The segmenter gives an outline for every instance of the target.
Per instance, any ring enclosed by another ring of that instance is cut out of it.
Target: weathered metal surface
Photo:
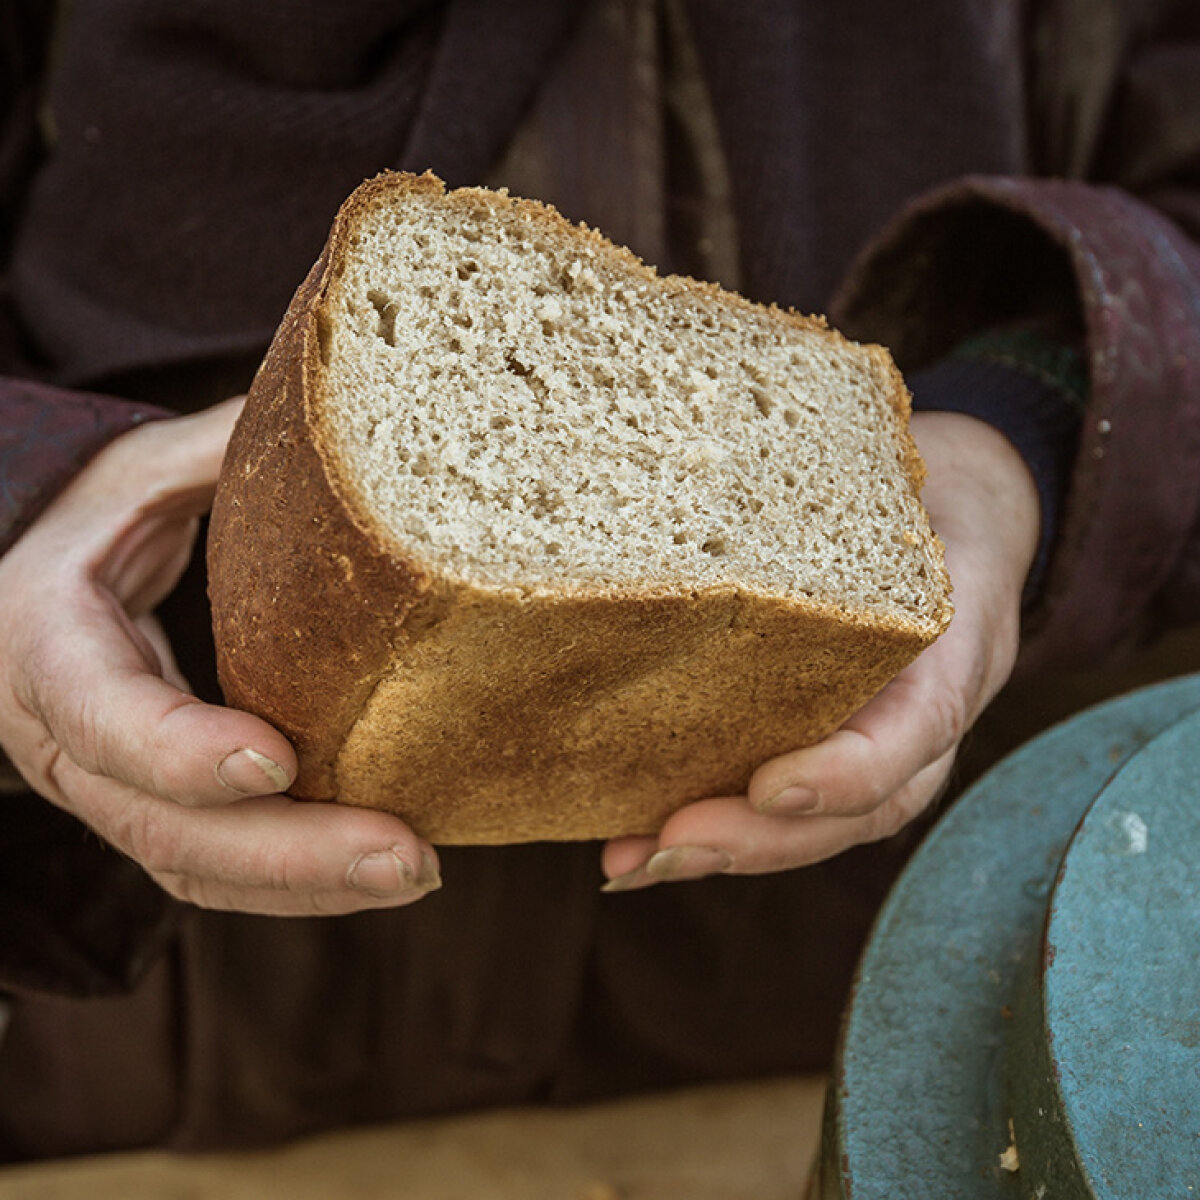
[[[1049,897],[1075,829],[1107,782],[1157,735],[1200,707],[1200,677],[1190,677],[1131,694],[1085,713],[1041,736],[998,766],[959,800],[934,829],[888,899],[862,959],[830,1091],[819,1187],[822,1197],[864,1200],[1037,1197],[1014,1147],[1005,1087],[1005,1058],[1022,965],[1040,944]],[[1194,946],[1186,967],[1194,982],[1200,953]],[[1138,1200],[1160,1194],[1152,1191],[1127,1193]]]
[[[1191,715],[1156,738],[1127,764],[1094,802],[1069,846],[1049,904],[1044,934],[1029,970],[1010,1058],[1010,1098],[1026,1195],[1112,1199],[1200,1195],[1200,716]]]

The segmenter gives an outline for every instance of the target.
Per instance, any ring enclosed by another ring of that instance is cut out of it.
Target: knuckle
[[[218,790],[219,783],[214,770],[207,787],[202,786],[190,764],[185,762],[165,762],[172,757],[168,754],[153,754],[145,765],[144,789],[150,794],[164,801],[189,809],[205,808],[225,803],[229,797],[217,799],[211,794]]]
[[[62,630],[57,623],[48,623],[35,613],[25,611],[8,615],[14,629],[7,646],[9,658],[8,670],[14,691],[25,707],[43,717],[49,701],[55,697],[58,690],[55,685],[69,670],[70,662],[62,643]]]
[[[63,726],[61,734],[66,744],[70,746],[73,759],[84,769],[94,774],[108,775],[110,754],[100,733],[96,710],[89,696],[81,695],[63,714]]]
[[[130,801],[112,820],[106,835],[116,846],[156,876],[177,875],[181,848],[179,838],[169,814],[159,802],[139,797],[138,801]]]
[[[866,840],[874,842],[888,839],[897,835],[919,817],[937,797],[944,786],[949,770],[949,763],[943,771],[941,764],[934,764],[895,792],[867,817]]]
[[[259,872],[263,887],[275,893],[302,896],[308,895],[311,890],[305,883],[290,855],[266,853]]]
[[[887,802],[892,794],[892,789],[888,782],[877,777],[872,777],[864,781],[856,803],[847,807],[852,815],[856,813],[863,814],[877,813],[886,806]]]
[[[345,883],[342,879],[326,880],[320,866],[303,847],[285,847],[270,843],[262,846],[249,864],[243,882],[272,897],[273,906],[285,905],[289,911],[319,915],[324,911],[321,907],[331,888],[337,889]]]
[[[848,775],[843,786],[834,790],[826,805],[826,810],[841,815],[852,816],[869,814],[885,803],[894,788],[884,767],[882,749],[874,739],[863,731],[848,731],[853,733],[858,742],[858,762]]]
[[[65,756],[55,740],[43,730],[32,744],[18,749],[14,747],[10,752],[10,760],[21,775],[37,793],[56,802],[66,797],[68,790],[64,776]]]
[[[935,746],[938,755],[942,754],[958,745],[966,734],[969,719],[961,696],[949,689],[940,688],[931,692],[927,701],[933,722]]]
[[[79,767],[91,774],[105,774],[105,764],[95,707],[85,689],[73,691],[65,698],[50,694],[31,680],[30,691],[25,700],[26,709],[38,719],[56,745],[60,745]]]
[[[314,890],[311,870],[306,870],[305,847],[289,843],[285,837],[261,837],[242,845],[241,860],[237,865],[236,876],[241,885],[279,896],[303,895]]]
[[[137,756],[139,769],[147,776],[147,787],[154,794],[187,806],[199,806],[213,802],[211,793],[216,792],[220,785],[212,766],[203,775],[198,771],[194,754],[187,751],[195,748],[194,726],[189,726],[187,720],[196,706],[203,707],[202,702],[192,695],[179,692],[163,710],[154,714],[154,726],[143,750]]]
[[[888,839],[899,833],[909,822],[910,816],[898,793],[882,804],[870,814],[868,829],[868,840],[874,842]]]

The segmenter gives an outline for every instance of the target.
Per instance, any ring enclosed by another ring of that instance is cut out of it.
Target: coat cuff
[[[116,437],[150,419],[173,415],[162,409],[84,392],[74,392],[27,380],[4,378],[0,380],[0,554],[5,553],[39,514],[99,451]]]
[[[78,821],[23,788],[0,752],[0,801],[5,812],[0,827],[0,990],[49,992],[83,996],[113,993],[132,988],[175,928],[179,908],[142,870],[92,836]],[[71,392],[31,381],[3,377],[0,381],[0,553],[5,552],[96,453],[116,437],[150,419],[172,415],[163,410],[87,393]]]
[[[947,358],[908,377],[914,411],[958,412],[981,419],[1004,435],[1023,458],[1037,489],[1041,523],[1038,547],[1025,585],[1023,604],[1026,611],[1036,609],[1060,523],[1062,507],[1078,443],[1081,418],[1086,403],[1087,381],[1079,355],[1069,348],[1054,345],[1026,331],[998,331],[964,343]]]
[[[947,356],[957,344],[985,330],[1030,320],[1069,342],[1077,329],[1082,341],[1090,388],[1059,528],[1038,607],[1027,620],[1021,670],[1085,667],[1120,645],[1136,641],[1183,554],[1200,505],[1200,251],[1158,211],[1119,190],[1066,181],[971,177],[937,190],[903,212],[860,256],[830,312],[848,335],[889,345],[903,371],[915,372]]]

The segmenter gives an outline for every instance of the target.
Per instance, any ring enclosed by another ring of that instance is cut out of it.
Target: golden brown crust
[[[753,770],[774,755],[814,742],[828,734],[919,651],[924,641],[916,636],[810,612],[798,615],[795,605],[728,589],[678,595],[506,596],[462,589],[438,601],[442,617],[409,645],[380,685],[337,761],[342,793],[361,803],[395,810],[434,843],[580,839],[653,832],[682,803],[707,796],[742,794]]]
[[[227,456],[210,535],[210,574],[221,679],[229,703],[261,714],[294,740],[302,762],[294,794],[392,810],[436,843],[595,838],[653,831],[680,804],[708,795],[739,793],[761,761],[829,734],[938,634],[949,619],[948,603],[925,624],[850,614],[802,598],[785,600],[744,589],[540,592],[489,591],[448,580],[411,558],[371,513],[363,511],[332,447],[321,360],[323,309],[340,273],[350,231],[370,205],[392,202],[397,192],[444,192],[436,178],[387,175],[365,183],[343,206],[321,258],[297,294],[257,379]],[[821,320],[768,309],[696,281],[658,277],[631,254],[536,203],[470,189],[450,193],[443,202],[467,206],[513,205],[556,237],[577,238],[624,273],[634,269],[660,288],[799,324],[808,332],[844,341]],[[887,352],[868,347],[882,390],[906,423],[909,397]],[[899,456],[916,489],[924,473],[914,444],[905,432]]]

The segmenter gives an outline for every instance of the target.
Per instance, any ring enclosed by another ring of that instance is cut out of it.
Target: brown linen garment
[[[1135,147],[1148,195],[1184,221],[1200,209],[1188,187],[1151,187],[1191,152],[1167,130],[1151,163],[1137,134],[1159,86],[1187,106],[1161,59],[1137,59],[1139,90],[1118,90],[1115,75],[1150,20],[1095,22],[1148,8],[1111,0],[1030,5],[1055,38],[1028,39],[1024,7],[1001,0],[720,3],[590,10],[565,0],[244,4],[243,0],[75,0],[55,55],[52,143],[32,158],[28,98],[43,86],[36,53],[0,82],[21,100],[5,108],[0,203],[14,217],[4,337],[8,379],[0,387],[3,531],[15,533],[98,446],[156,405],[185,410],[243,386],[291,292],[316,254],[336,205],[363,176],[393,165],[469,184],[518,167],[514,131],[524,118],[543,195],[660,262],[735,280],[752,298],[820,310],[862,243],[922,192],[975,172],[1004,178],[969,186],[971,228],[995,232],[998,210],[1050,233],[1039,241],[939,239],[924,216],[916,256],[871,259],[850,304],[860,330],[913,331],[886,303],[886,280],[923,263],[947,289],[920,311],[934,326],[963,311],[961,282],[981,321],[1029,303],[1086,307],[1093,362],[1115,368],[1093,380],[1108,428],[1085,442],[1086,502],[1099,508],[1148,488],[1136,562],[1153,578],[1200,579],[1181,550],[1196,520],[1196,428],[1188,363],[1200,361],[1194,251],[1148,202],[1029,178],[1030,172],[1062,173],[1090,137],[1089,170],[1132,187],[1120,146]],[[188,1148],[257,1143],[336,1125],[491,1104],[581,1098],[646,1086],[819,1067],[827,1063],[858,945],[914,833],[810,869],[760,878],[726,878],[601,898],[597,845],[446,851],[444,890],[405,911],[289,921],[181,910],[67,818],[34,797],[7,797],[0,837],[0,971],[16,1002],[0,1051],[0,1155],[15,1158],[159,1144]],[[200,578],[193,574],[163,612],[187,672],[204,694],[213,693]],[[1087,563],[1121,564],[1099,525],[1076,509],[1066,528],[1090,553],[1069,555],[1057,592],[1086,600],[1103,584]],[[1128,629],[1112,588],[1103,607],[1079,603],[1055,650],[1106,645]],[[1005,288],[1012,246],[1044,250],[1052,294]],[[1072,55],[1071,29],[1111,33],[1110,75]],[[1028,101],[1065,116],[1049,149],[1029,137]],[[1189,43],[1186,9],[1154,6],[1157,34]],[[1117,137],[1102,143],[1092,122],[1072,132],[1069,115],[1115,111]],[[1149,321],[1127,285],[1145,274],[1161,316]],[[1097,247],[1120,263],[1120,296],[1107,287]],[[1156,451],[1121,441],[1133,415]],[[726,154],[706,159],[708,113]],[[702,130],[682,136],[680,111]],[[904,226],[887,246],[913,244]],[[693,36],[675,38],[681,11]]]

